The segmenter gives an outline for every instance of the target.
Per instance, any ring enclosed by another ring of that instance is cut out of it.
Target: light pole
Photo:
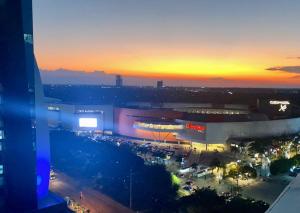
[[[132,209],[133,203],[133,176],[139,173],[140,172],[133,172],[131,168],[130,170],[129,181],[129,205],[130,209]]]
[[[132,169],[130,169],[130,187],[129,185],[130,189],[128,190],[130,190],[129,205],[130,209],[132,209],[132,175],[133,177],[132,173]]]
[[[237,172],[236,176],[237,186],[237,195],[239,191],[239,178],[241,177],[240,170],[240,166],[241,160],[237,160],[236,164],[237,162]]]

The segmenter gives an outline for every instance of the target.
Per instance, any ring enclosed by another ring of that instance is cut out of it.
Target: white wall
[[[238,122],[207,123],[199,122],[190,122],[194,125],[203,125],[207,128],[204,133],[198,132],[194,130],[184,130],[178,134],[178,138],[181,139],[193,140],[195,142],[214,144],[220,144],[225,143],[230,138],[247,138],[258,137],[275,136],[279,136],[285,134],[291,134],[300,132],[300,118],[292,118],[294,119],[289,119],[266,121]],[[180,123],[185,124],[189,121],[177,120]]]
[[[293,119],[276,120],[268,121],[241,122],[219,123],[207,123],[206,142],[209,143],[224,143],[229,138],[236,138],[234,137],[241,138],[261,137],[270,136],[278,136],[284,134],[291,134],[296,133],[300,131],[300,118],[295,118]]]

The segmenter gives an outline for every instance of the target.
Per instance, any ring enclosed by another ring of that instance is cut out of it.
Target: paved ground
[[[241,193],[243,195],[246,197],[249,197],[254,198],[257,200],[262,200],[270,204],[272,204],[284,189],[287,186],[285,185],[281,185],[269,183],[261,182],[260,182],[256,184],[251,186],[252,187],[243,187]]]
[[[91,213],[132,213],[132,211],[109,197],[93,189],[88,187],[76,180],[64,174],[60,173],[56,173],[57,180],[51,181],[50,186],[50,190],[58,194],[63,197],[67,196],[74,200],[85,208],[89,209]],[[80,192],[84,193],[83,194],[83,199],[80,200]]]
[[[246,181],[239,180],[240,193],[245,197],[252,198],[256,200],[262,200],[270,204],[273,203],[280,194],[293,178],[285,175],[274,177],[266,181],[264,181],[257,179],[250,179]],[[211,176],[207,176],[207,178],[201,177],[203,178],[183,178],[182,181],[183,185],[185,185],[184,183],[189,180],[193,180],[194,184],[200,188],[205,187],[209,187],[215,189],[219,193],[225,192],[229,192],[236,187],[236,180],[231,179],[231,178],[224,180],[220,182]]]

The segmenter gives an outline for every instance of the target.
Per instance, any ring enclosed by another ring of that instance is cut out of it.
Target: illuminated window
[[[3,165],[0,165],[0,174],[1,176],[4,172],[3,169]]]
[[[24,40],[26,43],[33,44],[33,36],[30,34],[24,34]]]
[[[0,140],[3,139],[4,139],[4,131],[2,130],[0,130]]]
[[[60,111],[60,108],[58,107],[52,106],[48,106],[48,110],[51,111]]]

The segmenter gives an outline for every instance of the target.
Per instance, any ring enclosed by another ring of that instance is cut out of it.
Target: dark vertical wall
[[[5,158],[4,167],[7,204],[18,211],[25,211],[37,208],[36,183],[36,146],[35,117],[34,108],[35,104],[34,71],[34,65],[32,29],[32,4],[31,0],[0,0],[0,60],[1,82],[3,86],[3,94],[4,116],[3,114],[5,137],[5,144],[4,148]]]
[[[36,61],[35,64],[35,99],[36,133],[36,170],[37,190],[37,194],[39,202],[43,198],[47,197],[48,193],[50,174],[50,151],[49,136],[48,121],[47,112],[47,108],[44,102],[44,97],[43,88],[38,67]]]

